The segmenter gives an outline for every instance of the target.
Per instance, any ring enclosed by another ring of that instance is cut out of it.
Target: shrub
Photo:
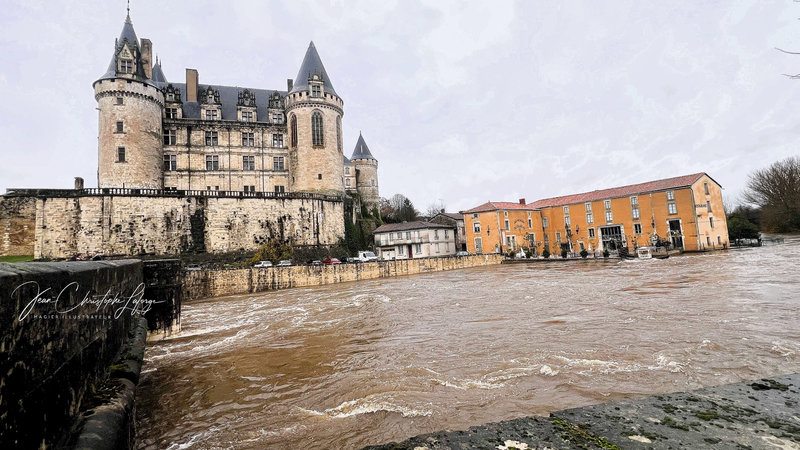
[[[585,259],[587,258],[589,253],[588,252],[586,249],[582,249],[580,253],[580,256]]]
[[[560,253],[560,254],[562,258],[566,258],[567,257],[568,251],[566,249],[562,249]]]
[[[609,252],[606,248],[605,250],[604,248],[603,253],[604,258],[608,258],[610,253]]]
[[[542,250],[542,255],[545,259],[549,259],[550,257],[550,253],[549,249],[545,247],[543,251]]]

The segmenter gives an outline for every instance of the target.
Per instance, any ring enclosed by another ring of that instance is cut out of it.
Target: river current
[[[800,371],[800,238],[787,238],[785,245],[672,257],[666,260],[587,261],[496,266],[188,302],[182,307],[182,334],[147,346],[141,384],[137,389],[137,426],[141,448],[359,448],[444,429],[453,429],[629,397],[690,389]]]

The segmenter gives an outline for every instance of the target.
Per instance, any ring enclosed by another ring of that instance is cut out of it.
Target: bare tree
[[[761,226],[765,231],[786,232],[800,230],[800,157],[790,157],[784,160],[773,163],[770,167],[758,170],[749,175],[746,189],[743,195],[744,200],[761,208]]]
[[[439,202],[433,202],[427,206],[425,215],[429,220],[435,216],[446,209],[445,205],[440,199]]]

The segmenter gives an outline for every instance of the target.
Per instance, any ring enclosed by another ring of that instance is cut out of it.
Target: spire
[[[350,159],[353,160],[361,159],[370,160],[376,160],[371,153],[360,131],[359,137],[352,155]]]
[[[167,81],[162,69],[160,60],[156,56],[156,61],[152,71],[152,76],[151,78],[153,82],[157,82],[166,83]]]
[[[332,85],[331,81],[326,72],[320,57],[312,40],[311,41],[304,58],[297,76],[294,81],[294,85],[290,93],[308,90],[309,86],[308,81],[313,75],[318,75],[323,83],[326,92],[337,95]]]
[[[134,75],[140,78],[145,78],[143,70],[138,60],[139,58],[138,54],[140,50],[140,44],[132,23],[130,16],[130,7],[128,3],[128,12],[125,19],[122,30],[119,37],[115,42],[114,51],[106,73],[97,80],[116,78],[117,72],[117,56],[126,43],[133,52],[135,56],[134,69]]]

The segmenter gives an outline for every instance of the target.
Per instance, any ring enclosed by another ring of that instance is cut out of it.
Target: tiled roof
[[[312,75],[317,74],[323,83],[326,92],[337,95],[332,85],[331,81],[326,72],[320,57],[312,40],[309,46],[304,58],[297,76],[294,81],[293,88],[289,93],[304,91],[308,90],[309,86],[308,82]]]
[[[444,229],[442,228],[450,229],[451,226],[421,221],[413,221],[415,222],[410,222],[387,224],[381,226],[374,230],[375,233],[412,230],[421,229]]]
[[[461,211],[462,214],[467,214],[485,212],[499,210],[532,210],[537,209],[529,204],[521,204],[517,202],[491,202],[491,201],[476,207],[465,211]]]
[[[529,207],[537,209],[549,207],[589,202],[594,201],[627,196],[648,192],[659,191],[690,186],[706,174],[704,173],[696,173],[694,174],[658,180],[637,184],[570,195],[539,200],[528,204]]]
[[[438,213],[434,218],[438,216],[443,216],[456,220],[463,220],[464,218],[463,214],[457,213],[450,213],[444,212],[442,213]]]

